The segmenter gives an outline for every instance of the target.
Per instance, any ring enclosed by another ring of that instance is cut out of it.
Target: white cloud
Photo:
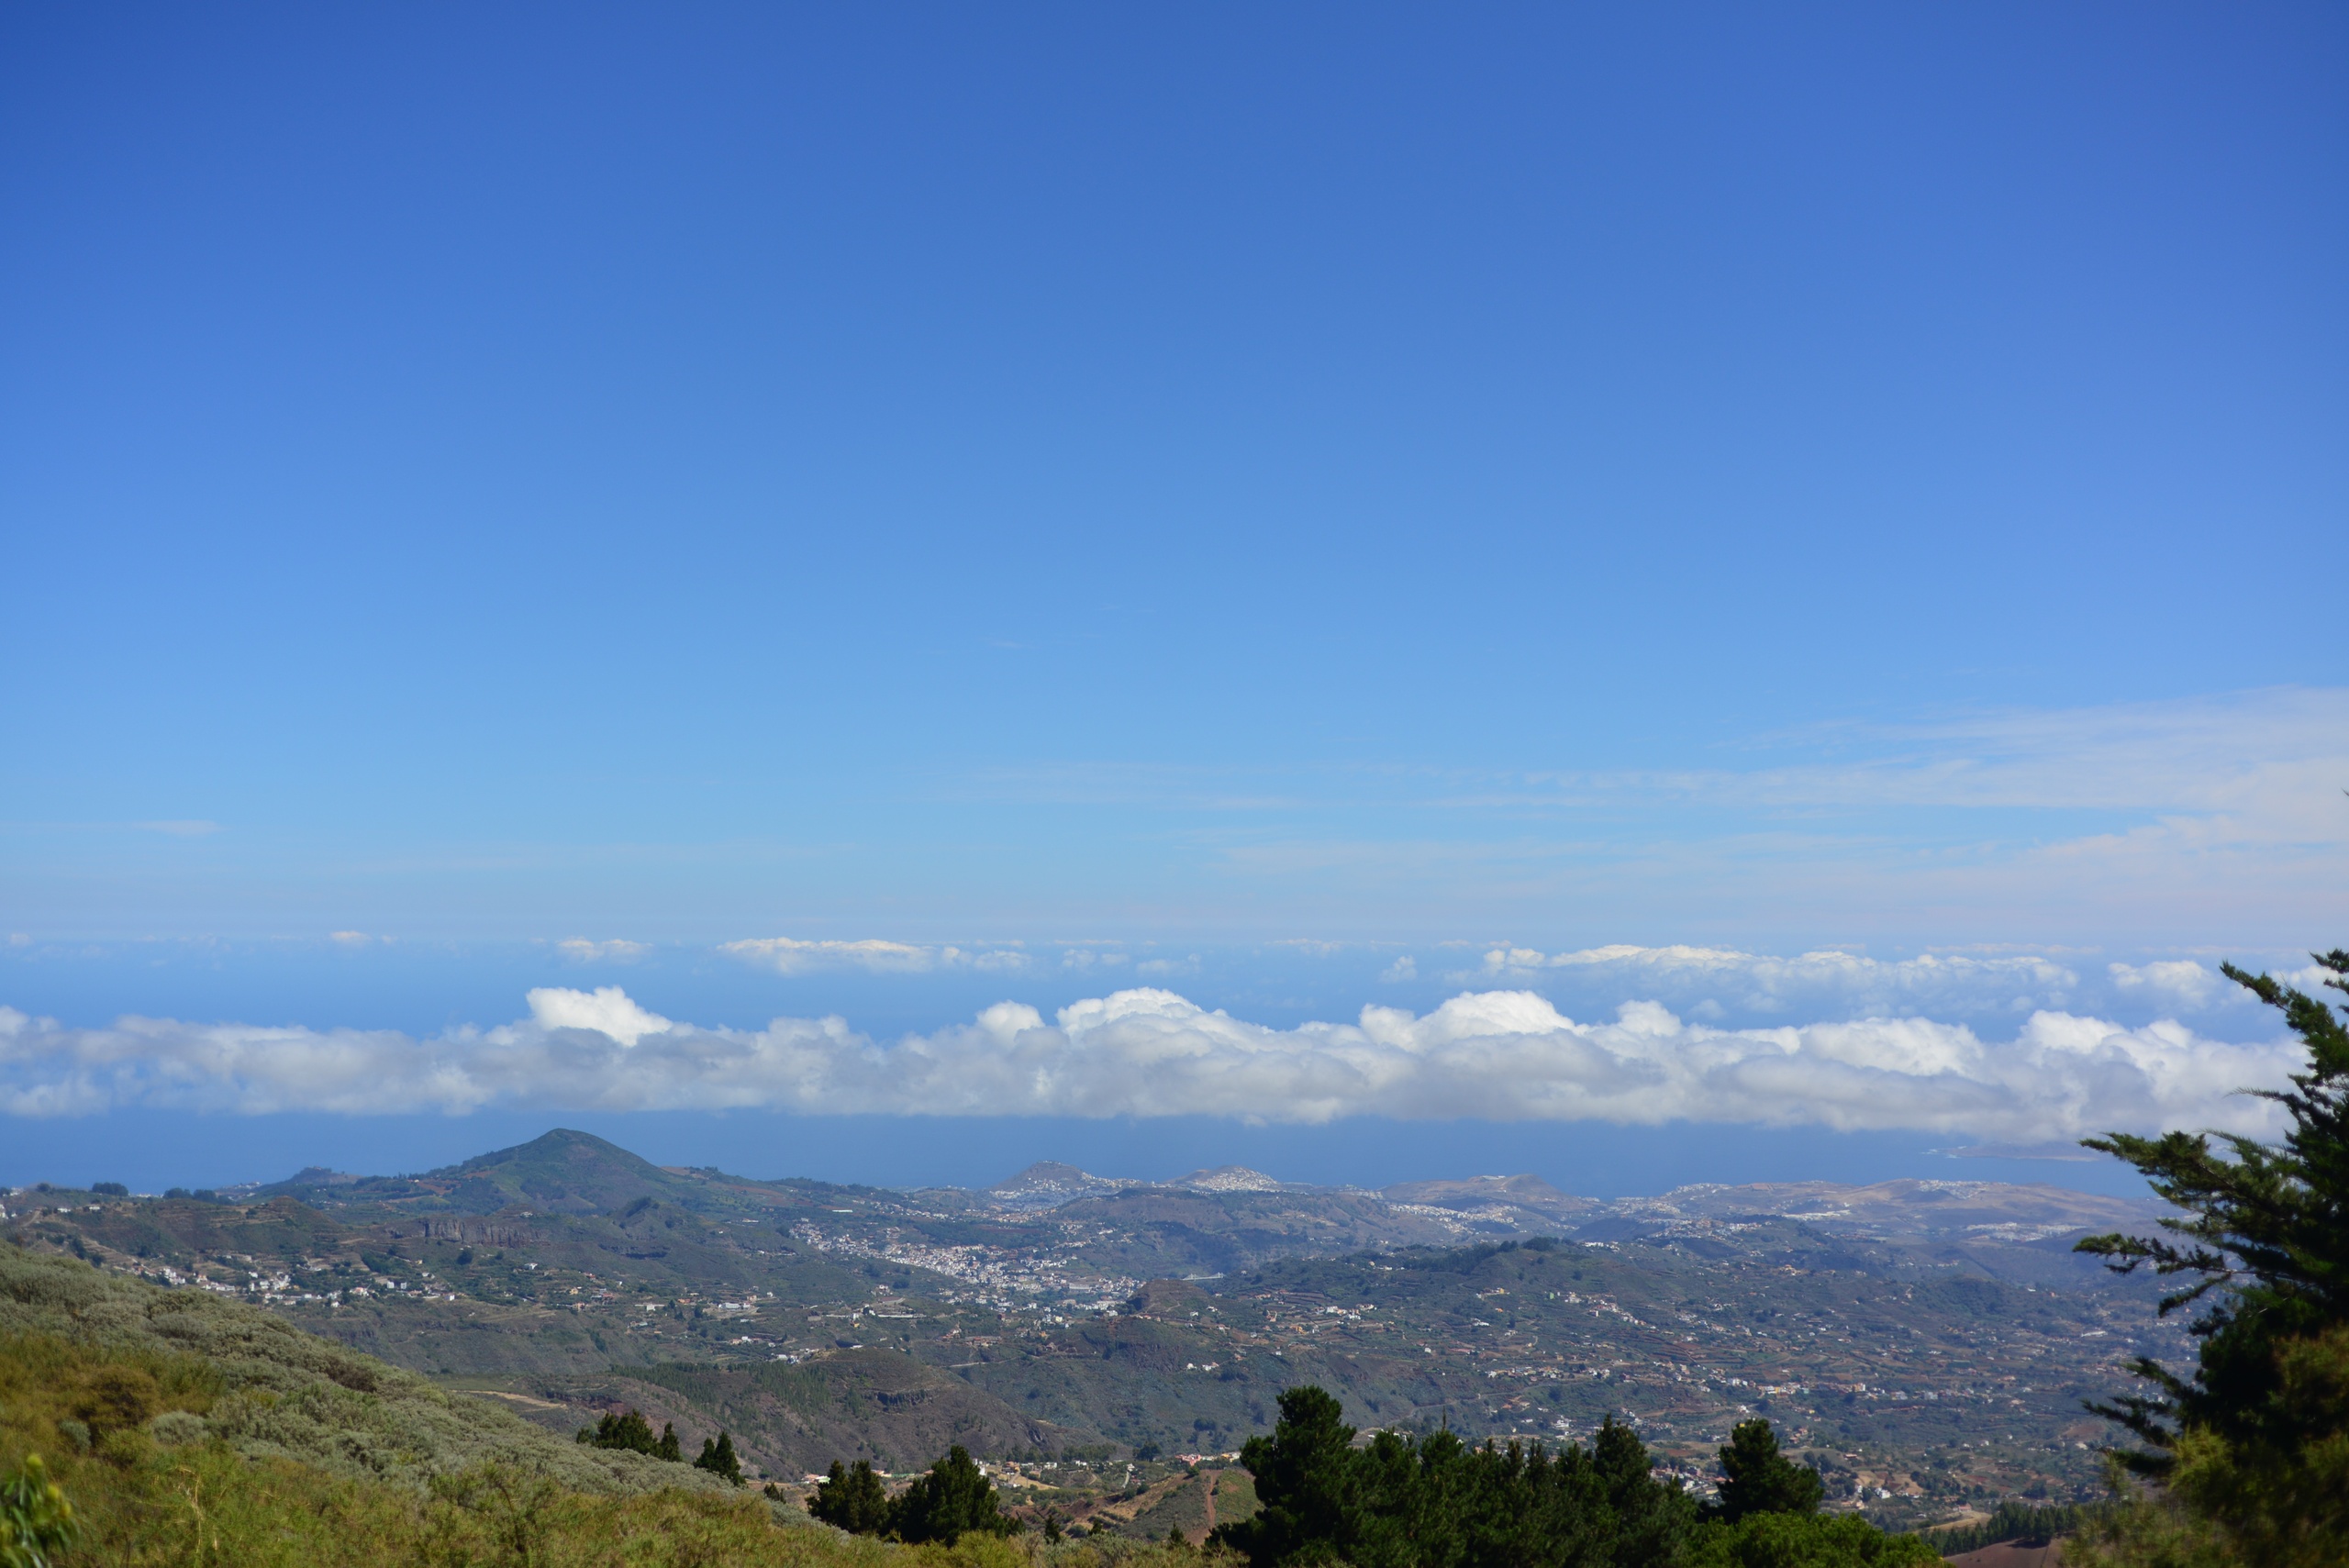
[[[1010,973],[1027,969],[1030,957],[1016,948],[1001,947],[968,951],[953,946],[920,946],[879,940],[805,941],[785,938],[743,940],[721,944],[718,951],[787,975],[842,969],[861,969],[874,973],[908,973],[947,970]]]
[[[649,944],[618,939],[598,941],[579,938],[563,939],[555,944],[557,951],[569,960],[578,962],[633,962],[651,951]]]
[[[2269,972],[2271,976],[2282,984],[2297,988],[2312,996],[2332,1001],[2326,994],[2326,989],[2332,986],[2339,977],[2321,965],[2313,963],[2289,970],[2279,968]]]
[[[1382,981],[1396,983],[1406,982],[1418,979],[1418,968],[1415,957],[1407,954],[1394,960],[1381,973],[1379,977]]]
[[[1685,995],[1766,1014],[1782,1014],[1797,1007],[1853,1017],[1937,1006],[1952,1010],[2001,1009],[2015,1013],[2066,1005],[2080,976],[2049,954],[1927,954],[1907,959],[1880,960],[1831,949],[1783,957],[1706,947],[1613,945],[1556,953],[1513,946],[1493,946],[1476,970],[1455,972],[1453,980],[1484,983],[1551,977],[1614,988],[1617,994]]]
[[[1167,990],[1133,989],[1073,1004],[1049,1022],[1032,1006],[1001,1002],[966,1024],[881,1044],[838,1018],[778,1018],[758,1031],[702,1028],[651,1014],[618,988],[532,990],[526,1020],[415,1039],[391,1031],[319,1030],[124,1018],[109,1029],[74,1029],[0,1007],[0,1108],[17,1115],[75,1115],[129,1106],[217,1111],[462,1112],[491,1106],[600,1110],[763,1108],[817,1114],[1133,1117],[1196,1115],[1313,1124],[1353,1116],[1521,1120],[1700,1121],[1926,1130],[2014,1143],[2051,1142],[2100,1130],[2187,1125],[2270,1131],[2273,1107],[2232,1091],[2278,1084],[2299,1059],[2295,1042],[2221,1043],[2169,1020],[2137,1029],[2060,1011],[2034,1012],[2008,1040],[1985,1040],[1965,1026],[1907,1018],[1739,1030],[1692,1024],[1655,1002],[1626,1002],[1607,1023],[1578,1023],[1525,990],[1464,993],[1425,1015],[1369,1006],[1355,1022],[1274,1029],[1205,1009]]]
[[[2107,965],[2114,985],[2123,993],[2137,992],[2148,994],[2171,1004],[2193,1007],[2205,1007],[2222,994],[2243,994],[2220,973],[2191,960],[2176,961],[2155,961],[2139,966],[2117,962]]]
[[[329,933],[329,940],[338,945],[347,948],[355,948],[366,946],[375,940],[369,933],[354,930],[339,930]]]
[[[605,1035],[624,1049],[634,1047],[645,1035],[673,1032],[678,1027],[670,1020],[643,1009],[616,985],[588,993],[564,988],[537,988],[526,993],[533,1021],[542,1031],[580,1030]]]

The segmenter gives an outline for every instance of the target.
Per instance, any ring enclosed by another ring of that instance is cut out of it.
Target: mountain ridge
[[[263,1192],[159,1199],[50,1190],[8,1195],[0,1235],[184,1288],[232,1296],[452,1389],[486,1395],[557,1430],[631,1403],[695,1435],[727,1427],[749,1465],[790,1477],[841,1456],[910,1462],[945,1438],[1004,1456],[1231,1450],[1271,1419],[1272,1396],[1300,1379],[1331,1387],[1358,1425],[1436,1425],[1501,1439],[1581,1433],[1610,1411],[1637,1415],[1675,1462],[1700,1462],[1739,1408],[1766,1409],[1833,1439],[1882,1478],[1946,1469],[1985,1418],[2029,1440],[1997,1464],[2018,1484],[2093,1485],[2082,1400],[2124,1381],[2130,1356],[2176,1353],[2144,1281],[2118,1281],[2066,1245],[2082,1231],[2143,1228],[2160,1206],[2040,1184],[1954,1182],[1698,1184],[1629,1199],[1582,1198],[1530,1173],[1424,1179],[1375,1190],[1283,1182],[1258,1170],[1216,1167],[1148,1183],[1041,1161],[986,1189],[891,1189],[654,1164],[607,1140],[558,1128],[544,1136],[412,1176],[359,1177],[310,1166]]]
[[[1243,1198],[1288,1196],[1431,1220],[1454,1236],[1572,1234],[1584,1226],[1660,1225],[1753,1216],[1790,1218],[1864,1235],[2036,1240],[2070,1231],[2140,1225],[2161,1210],[2151,1199],[2111,1197],[2053,1184],[1906,1178],[1866,1184],[1805,1182],[1687,1184],[1660,1194],[1599,1200],[1569,1194],[1533,1173],[1416,1179],[1374,1190],[1290,1182],[1238,1164],[1204,1168],[1162,1181],[1101,1176],[1064,1162],[1039,1161],[984,1189],[926,1189],[1011,1214],[1052,1212],[1087,1202],[1151,1207],[1150,1194]],[[713,1207],[713,1190],[885,1195],[892,1201],[916,1195],[899,1189],[838,1186],[808,1178],[755,1179],[695,1167],[662,1167],[596,1135],[558,1127],[532,1140],[411,1176],[365,1176],[311,1166],[283,1181],[240,1189],[259,1197],[285,1196],[329,1205],[378,1200],[487,1215],[505,1210],[607,1217],[652,1193],[696,1210]],[[1402,1244],[1432,1240],[1402,1227],[1388,1240]]]

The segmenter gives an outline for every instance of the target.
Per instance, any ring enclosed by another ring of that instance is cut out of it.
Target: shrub
[[[150,1431],[160,1445],[173,1447],[202,1442],[208,1440],[211,1432],[203,1417],[184,1410],[172,1410],[155,1417],[150,1424]]]

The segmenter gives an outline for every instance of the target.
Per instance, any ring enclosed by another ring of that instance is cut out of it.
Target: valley
[[[1664,1459],[1700,1485],[1731,1423],[1765,1414],[1827,1478],[1831,1499],[1895,1526],[2007,1496],[2065,1500],[2099,1494],[2098,1450],[2111,1434],[2080,1402],[2125,1388],[2134,1355],[2181,1356],[2184,1336],[2155,1319],[2154,1287],[2110,1275],[2067,1250],[2079,1233],[2149,1226],[2153,1206],[2044,1187],[1960,1183],[1705,1187],[1609,1203],[1572,1196],[1530,1176],[1417,1182],[1379,1192],[1294,1185],[1231,1168],[1148,1184],[1041,1165],[985,1191],[885,1189],[658,1167],[587,1134],[561,1132],[426,1174],[380,1178],[315,1170],[256,1189],[155,1196],[32,1188],[0,1197],[0,1237],[180,1288],[230,1296],[562,1434],[625,1405],[676,1425],[690,1445],[724,1426],[755,1473],[796,1488],[837,1458],[905,1472],[960,1441],[1037,1505],[1125,1531],[1162,1534],[1208,1506],[1189,1478],[1270,1426],[1274,1395],[1307,1381],[1338,1393],[1355,1425],[1521,1440],[1586,1440],[1607,1415],[1628,1418]]]

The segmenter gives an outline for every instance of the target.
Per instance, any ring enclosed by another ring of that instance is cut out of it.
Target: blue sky
[[[1642,1001],[1721,1030],[1916,1015],[2004,1047],[2042,1010],[2252,1048],[2274,1031],[2207,984],[2219,956],[2287,965],[2349,924],[2349,650],[2312,568],[2336,554],[2349,488],[2349,20],[2327,6],[963,9],[706,6],[681,13],[573,7],[24,10],[0,20],[0,1007],[85,1032],[128,1014],[205,1025],[399,1031],[411,1043],[539,1019],[526,992],[618,986],[658,1017],[721,1031],[839,1013],[874,1040],[941,1037],[997,1000],[1055,1010],[1149,984],[1274,1031],[1495,989],[1538,993],[1579,1029]],[[147,1079],[76,1104],[84,1141],[178,1106]],[[1897,967],[1933,954],[2030,955],[2070,980],[1987,970],[1921,990]],[[33,1050],[22,1026],[0,1077],[37,1100],[98,1036]],[[1753,969],[1830,947],[1892,967],[1756,986]],[[1744,954],[1733,962],[1553,961],[1615,945]],[[295,1094],[270,1116],[338,1116]]]

